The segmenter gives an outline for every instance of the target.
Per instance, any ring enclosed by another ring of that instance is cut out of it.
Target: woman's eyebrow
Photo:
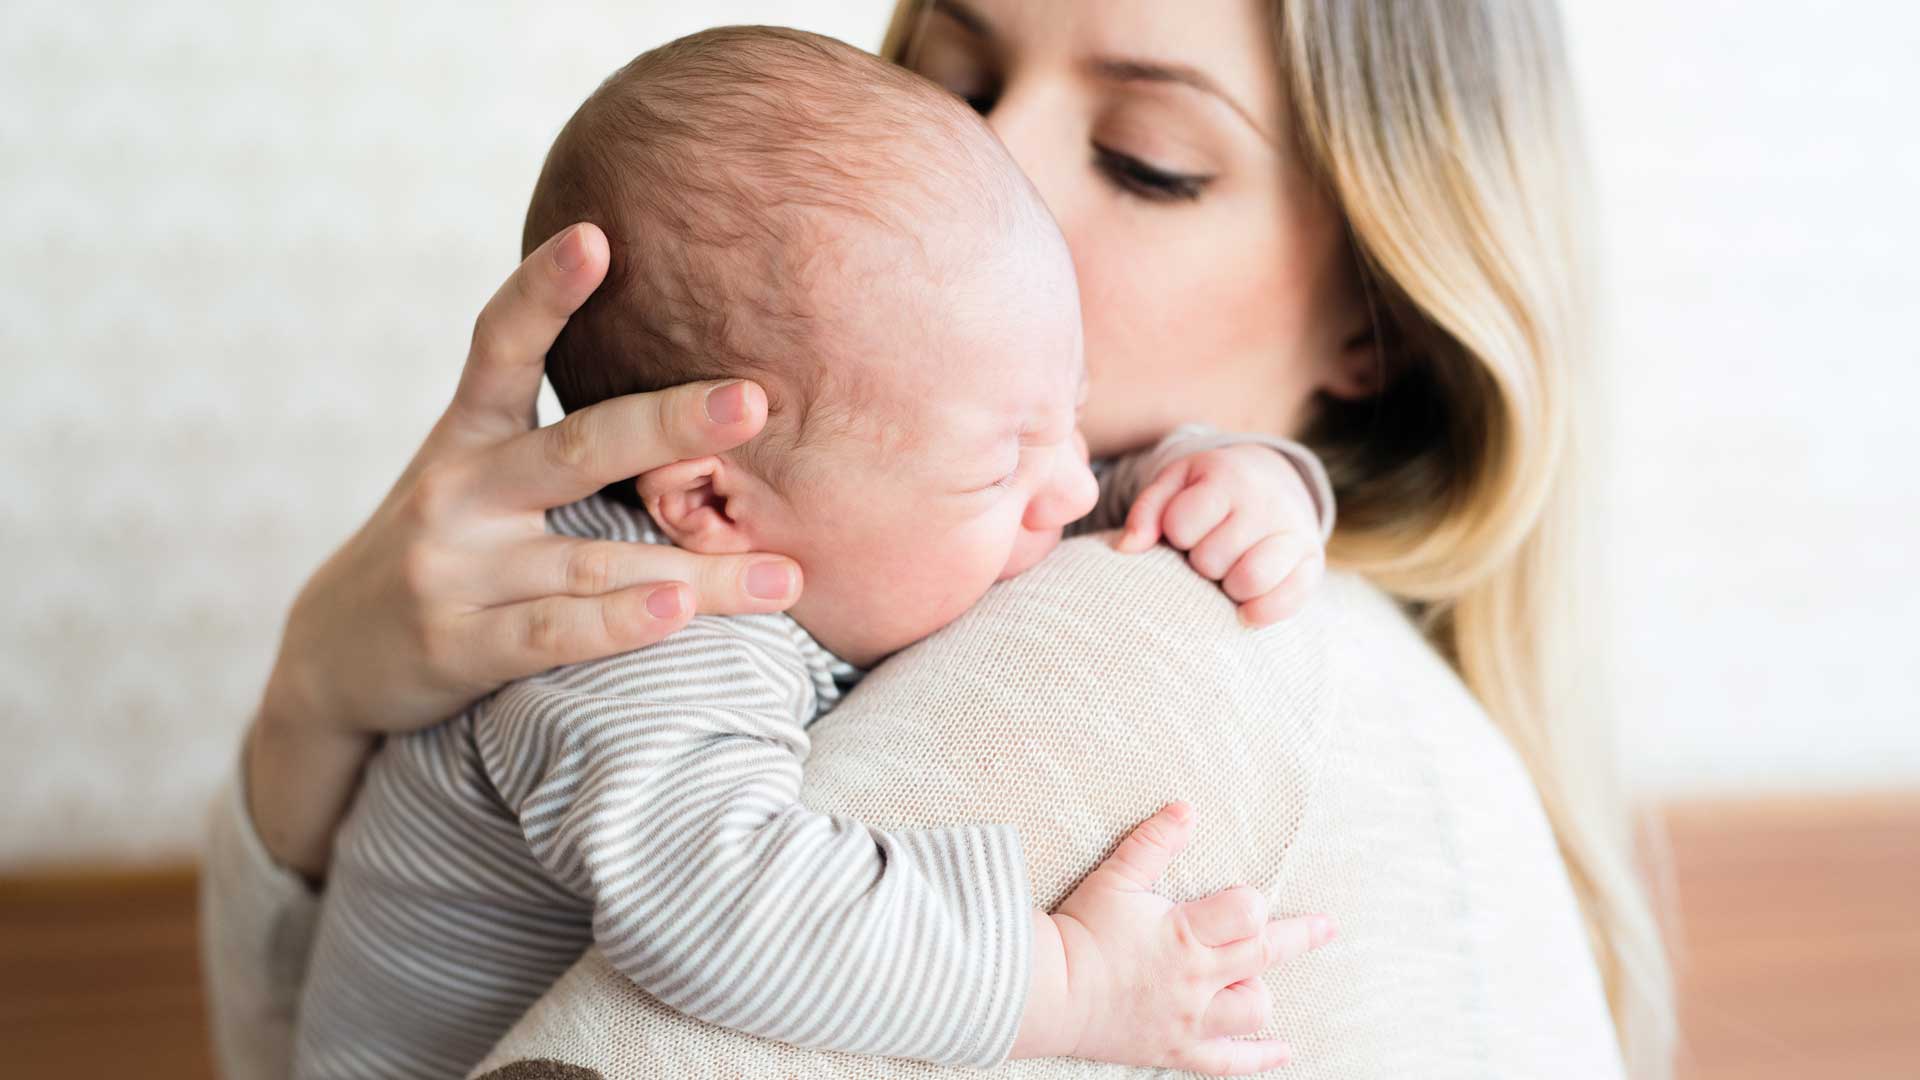
[[[1189,65],[1141,58],[1094,57],[1082,65],[1094,77],[1113,82],[1149,82],[1184,86],[1215,97],[1228,106],[1264,140],[1273,144],[1273,139],[1255,118],[1253,114],[1202,70]],[[928,0],[923,12],[944,14],[967,32],[988,41],[995,37],[993,27],[983,15],[963,0]]]
[[[1086,61],[1084,66],[1094,77],[1113,82],[1142,82],[1180,85],[1216,97],[1238,115],[1264,139],[1271,142],[1271,138],[1245,107],[1202,70],[1183,64],[1138,58],[1095,57]]]
[[[935,11],[945,14],[967,31],[977,36],[989,39],[993,37],[992,28],[986,19],[974,9],[960,0],[932,0],[926,5],[929,12]]]

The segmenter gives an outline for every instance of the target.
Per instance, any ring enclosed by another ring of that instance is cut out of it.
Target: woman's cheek
[[[1157,359],[1162,338],[1160,306],[1164,301],[1150,289],[1141,287],[1142,277],[1129,274],[1123,245],[1088,243],[1080,278],[1089,391],[1081,426],[1094,457],[1108,457],[1150,441],[1155,398],[1169,374],[1158,370]]]
[[[1090,392],[1082,426],[1094,457],[1108,457],[1152,444],[1179,422],[1209,417],[1174,415],[1188,411],[1179,401],[1189,389],[1182,373],[1221,360],[1223,340],[1234,328],[1220,325],[1227,316],[1222,290],[1234,286],[1221,280],[1219,257],[1196,258],[1191,235],[1169,224],[1148,231],[1137,221],[1134,232],[1104,245],[1112,257],[1101,258],[1098,251],[1089,260],[1090,285],[1083,277],[1083,300]],[[1142,252],[1154,253],[1143,261]]]

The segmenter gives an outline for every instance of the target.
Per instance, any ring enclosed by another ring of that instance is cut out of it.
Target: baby
[[[780,551],[802,566],[804,594],[788,615],[701,618],[653,648],[516,682],[440,728],[390,741],[373,762],[338,843],[298,1022],[299,1077],[461,1075],[588,945],[669,1006],[721,1025],[805,1045],[987,1067],[1015,1054],[1065,1053],[1136,1064],[1200,1063],[1190,1022],[1217,993],[1262,973],[1264,925],[1198,927],[1200,905],[1140,907],[1148,882],[1098,871],[1052,916],[1032,910],[1019,836],[1005,825],[883,830],[812,813],[798,801],[809,727],[866,668],[953,621],[996,583],[1034,565],[1101,500],[1110,523],[1144,486],[1126,540],[1146,547],[1165,530],[1206,546],[1233,599],[1255,604],[1319,551],[1331,505],[1317,462],[1290,444],[1189,434],[1110,469],[1102,500],[1074,422],[1085,384],[1075,276],[1064,241],[1031,187],[974,114],[932,85],[841,43],[789,31],[735,28],[698,34],[642,56],[603,83],[559,134],[536,186],[526,226],[527,247],[577,220],[595,221],[612,243],[609,276],[551,349],[547,370],[565,408],[695,380],[751,377],[768,394],[767,430],[739,451],[668,466],[549,516],[553,530],[592,541],[669,542],[700,553]]]

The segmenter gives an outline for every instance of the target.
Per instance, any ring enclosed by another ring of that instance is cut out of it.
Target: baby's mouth
[[[1061,531],[1056,529],[1046,533],[1026,533],[1015,546],[1005,566],[996,581],[1003,582],[1015,577],[1036,565],[1057,546],[1061,538]]]

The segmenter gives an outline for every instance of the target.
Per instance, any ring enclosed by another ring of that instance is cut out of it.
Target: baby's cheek
[[[990,521],[972,521],[942,529],[929,522],[890,560],[894,566],[893,582],[877,582],[883,595],[890,593],[905,615],[923,627],[928,634],[952,621],[975,603],[996,580],[1009,558],[1009,530]]]
[[[997,579],[1001,581],[1008,580],[1030,569],[1037,564],[1058,545],[1062,536],[1062,530],[1054,529],[1038,532],[1024,531],[1017,540]]]

